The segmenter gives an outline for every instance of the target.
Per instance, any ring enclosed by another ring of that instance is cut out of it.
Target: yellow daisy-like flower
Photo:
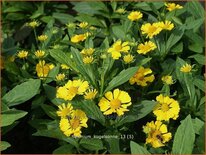
[[[128,44],[130,43],[126,42],[123,42],[123,44],[121,40],[119,40],[117,41],[113,44],[111,48],[108,49],[108,52],[112,54],[112,58],[115,59],[119,59],[121,57],[121,53],[124,52],[124,53],[128,53],[129,49],[130,51],[130,46]]]
[[[65,85],[66,86],[60,87],[57,89],[57,95],[56,93],[57,98],[61,98],[67,101],[71,101],[76,95],[83,95],[83,93],[87,90],[89,86],[87,81],[78,80],[74,80],[74,81],[69,80]]]
[[[134,60],[134,56],[130,54],[128,54],[124,56],[123,59],[126,64],[129,64],[130,63]]]
[[[84,48],[80,53],[85,56],[89,56],[93,55],[93,54],[95,50],[94,48],[90,48],[86,49]]]
[[[177,101],[172,98],[167,97],[169,96],[164,96],[161,94],[155,98],[158,103],[155,107],[153,111],[154,114],[157,118],[157,120],[162,120],[169,121],[170,117],[171,118],[175,120],[178,118],[180,109],[178,101]]]
[[[37,50],[35,53],[35,55],[37,58],[41,58],[45,55],[45,51],[41,50]]]
[[[39,22],[34,20],[34,21],[29,22],[28,25],[29,26],[34,29],[35,28],[39,26],[41,24]]]
[[[191,72],[192,68],[192,66],[186,63],[186,64],[181,67],[180,70],[182,72],[187,73]]]
[[[172,77],[173,76],[165,75],[167,76],[163,76],[161,79],[164,83],[168,85],[172,85],[174,83]]]
[[[93,62],[94,58],[91,56],[87,56],[83,57],[83,62],[86,64],[91,64]]]
[[[15,60],[15,55],[11,55],[13,56],[9,56],[7,60],[11,62],[14,62]]]
[[[59,127],[60,125],[60,130],[63,131],[64,134],[69,137],[69,136],[74,135],[76,137],[81,137],[82,130],[81,132],[81,130],[84,126],[85,128],[89,127],[87,125],[88,118],[84,112],[80,110],[76,109],[78,110],[73,110],[73,111],[70,117],[66,118],[62,118],[60,121]]]
[[[19,52],[18,51],[17,57],[19,57],[21,59],[27,58],[28,54],[28,51],[23,50]]]
[[[65,79],[65,74],[63,73],[61,73],[57,75],[56,78],[57,81],[61,81]]]
[[[151,144],[152,146],[152,147],[156,148],[160,147],[165,146],[165,143],[169,141],[172,137],[172,134],[167,130],[167,126],[160,121],[151,121],[153,122],[149,122],[144,126],[143,127],[143,132],[147,134],[146,143],[147,144]]]
[[[81,28],[86,28],[88,25],[88,23],[86,22],[81,22],[78,26]]]
[[[120,89],[115,89],[113,92],[113,93],[110,91],[106,93],[105,92],[105,97],[102,97],[98,104],[99,106],[101,111],[105,113],[102,114],[107,115],[109,115],[113,113],[117,113],[118,116],[120,116],[124,114],[124,112],[128,111],[130,111],[126,108],[132,104],[131,102],[131,98],[127,92],[119,90]]]
[[[116,13],[123,14],[126,12],[125,8],[117,8],[119,9],[115,10]]]
[[[61,64],[61,68],[66,70],[67,69],[71,68],[69,66],[65,64]]]
[[[39,35],[37,39],[42,42],[47,40],[48,38],[48,36],[46,35],[40,35],[40,37]]]
[[[153,82],[155,78],[153,74],[152,75],[152,70],[149,68],[140,67],[134,76],[130,78],[129,83],[132,85],[136,83],[138,85],[143,86],[143,87],[148,85],[147,82]]]
[[[67,105],[64,103],[58,106],[59,110],[57,111],[57,115],[64,118],[65,117],[70,117],[73,111],[73,107],[71,103],[68,103]]]
[[[181,5],[173,3],[165,3],[165,7],[166,6],[168,11],[172,11],[178,9],[182,9],[183,7]]]
[[[159,34],[162,30],[162,29],[159,25],[158,23],[152,23],[154,24],[148,23],[147,23],[141,26],[142,35],[143,34],[147,34],[146,38],[147,37],[148,38],[149,36],[150,39],[154,37],[152,36],[155,36]]]
[[[158,22],[159,26],[160,27],[164,30],[169,30],[170,31],[174,28],[174,24],[170,21],[166,20],[165,22]]]
[[[138,48],[137,51],[139,54],[144,54],[144,55],[151,51],[152,51],[157,48],[156,44],[150,41],[147,42],[146,41],[143,45],[143,43],[139,44],[137,48]]]
[[[97,90],[95,89],[90,89],[86,92],[85,93],[84,98],[88,100],[90,100],[94,99],[97,94]]]
[[[128,19],[132,21],[136,21],[142,18],[143,16],[143,14],[141,12],[137,11],[133,11],[128,15]]]
[[[84,41],[87,37],[87,35],[83,34],[78,34],[80,35],[75,35],[71,38],[71,42],[76,43],[81,42],[79,41]]]
[[[38,61],[40,62],[36,65],[36,68],[37,76],[41,78],[47,77],[48,74],[52,67],[48,64],[47,65],[43,59],[42,61]]]

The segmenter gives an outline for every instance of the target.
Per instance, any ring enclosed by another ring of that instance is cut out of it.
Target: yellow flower
[[[135,82],[137,85],[143,86],[143,87],[148,85],[147,82],[153,82],[155,78],[153,74],[152,75],[152,70],[149,68],[140,67],[136,73],[133,77],[131,77],[129,81],[132,86]]]
[[[86,22],[81,22],[78,26],[81,28],[86,28],[88,25],[88,23]]]
[[[69,136],[73,135],[77,137],[81,137],[81,133],[82,133],[81,131],[82,127],[88,128],[87,124],[88,118],[84,112],[80,110],[76,109],[78,110],[73,110],[73,111],[69,117],[67,118],[61,118],[59,126],[60,126],[60,130],[63,131],[64,134],[69,137]]]
[[[94,58],[91,56],[85,56],[87,57],[83,57],[83,61],[85,64],[89,64],[93,62]]]
[[[72,113],[73,109],[73,105],[72,107],[71,103],[68,103],[66,106],[65,103],[64,103],[58,106],[59,110],[57,111],[57,115],[61,117],[65,117],[69,116],[70,117]]]
[[[134,56],[130,54],[128,54],[124,56],[123,59],[126,64],[130,63],[134,60]]]
[[[120,14],[124,14],[126,12],[125,8],[118,8],[115,12]]]
[[[60,87],[57,89],[57,95],[56,93],[57,98],[61,98],[67,101],[71,101],[76,95],[83,95],[83,93],[87,90],[89,86],[87,81],[78,80],[74,80],[74,81],[69,80],[65,85],[66,86]]]
[[[163,76],[161,79],[164,83],[168,85],[172,85],[173,83],[173,81],[172,76],[166,75],[167,76]]]
[[[61,64],[61,68],[64,69],[69,69],[69,66],[65,64]]]
[[[23,51],[18,52],[17,57],[19,57],[21,59],[27,58],[28,54],[28,51],[21,50]]]
[[[41,78],[46,77],[47,77],[48,74],[51,69],[50,70],[50,65],[45,63],[45,62],[43,59],[42,61],[38,61],[40,62],[36,65],[36,68],[37,76]]]
[[[128,15],[128,19],[132,21],[136,21],[142,18],[143,16],[143,14],[141,12],[137,11],[133,11]]]
[[[108,49],[108,52],[112,54],[112,58],[115,59],[119,59],[121,56],[121,52],[128,53],[129,49],[130,51],[130,46],[128,46],[128,42],[123,42],[123,43],[119,40],[117,41],[113,44],[111,48]]]
[[[160,27],[164,30],[169,30],[169,31],[173,29],[174,28],[174,24],[170,21],[166,20],[165,22],[158,22],[159,26]]]
[[[38,58],[40,58],[44,56],[45,55],[45,51],[41,50],[37,50],[35,53],[35,56]]]
[[[85,49],[85,47],[80,53],[83,55],[90,56],[94,53],[95,49],[93,48],[89,48]]]
[[[149,36],[150,39],[154,37],[153,36],[157,35],[158,34],[162,31],[162,29],[159,25],[158,23],[152,23],[154,24],[147,23],[141,26],[142,35],[143,34],[147,34],[147,39]]]
[[[57,75],[56,78],[57,81],[61,81],[64,80],[65,76],[65,74],[63,73],[61,73]]]
[[[186,63],[186,64],[181,67],[180,70],[182,72],[187,73],[191,72],[192,68],[192,66]]]
[[[140,54],[144,54],[144,55],[153,50],[157,48],[157,46],[155,45],[156,44],[150,41],[147,42],[143,43],[145,44],[142,43],[138,45],[138,50],[136,51]]]
[[[37,27],[41,24],[39,22],[34,20],[35,21],[33,21],[29,23],[28,22],[28,26],[32,27],[33,28]]]
[[[97,90],[95,89],[91,89],[86,92],[85,93],[84,97],[85,99],[90,100],[94,99],[97,93]]]
[[[117,113],[118,116],[120,116],[124,114],[124,112],[128,111],[130,111],[126,108],[132,104],[131,102],[131,98],[127,92],[119,90],[120,89],[115,89],[113,92],[113,93],[110,91],[106,93],[105,92],[105,97],[102,97],[98,104],[100,108],[101,111],[105,113],[102,114],[107,115],[114,113]]]
[[[172,137],[172,134],[167,130],[167,126],[160,121],[151,121],[153,122],[149,122],[145,125],[147,126],[143,126],[143,132],[147,134],[146,143],[147,144],[151,144],[152,146],[152,147],[156,148],[160,147],[165,146],[165,143],[169,141]]]
[[[183,7],[178,4],[172,3],[165,3],[165,7],[166,6],[168,11],[172,11],[176,9],[182,9]]]
[[[79,41],[83,41],[88,37],[84,34],[78,34],[80,35],[75,35],[71,38],[71,42],[76,43],[81,42]]]
[[[39,37],[38,35],[38,40],[44,42],[42,41],[46,41],[48,38],[48,36],[46,35],[40,35]]]
[[[171,118],[175,120],[178,118],[180,109],[179,104],[177,101],[172,98],[167,97],[169,96],[163,96],[161,93],[160,95],[156,97],[156,99],[158,103],[155,107],[153,111],[154,114],[157,118],[157,120],[162,120],[169,121],[170,117]]]

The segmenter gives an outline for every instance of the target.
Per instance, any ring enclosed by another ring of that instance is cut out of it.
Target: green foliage
[[[132,141],[130,141],[131,154],[151,154],[146,150],[147,149],[143,147],[136,143]]]

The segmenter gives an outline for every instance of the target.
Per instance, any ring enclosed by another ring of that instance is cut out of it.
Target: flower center
[[[73,86],[69,88],[69,92],[72,94],[75,94],[76,95],[78,91],[78,88],[77,87],[73,87]]]
[[[110,102],[111,108],[116,109],[120,107],[121,103],[122,102],[118,99],[114,99]]]
[[[115,48],[115,50],[120,51],[122,48],[122,46],[120,45],[116,45]]]
[[[70,119],[70,124],[73,129],[74,129],[78,128],[80,124],[80,120],[78,119],[72,119],[71,121]]]
[[[160,132],[161,131],[155,130],[152,134],[152,138],[154,139],[158,139],[161,143],[163,141],[162,136]]]
[[[164,103],[163,102],[161,107],[162,111],[166,112],[167,110],[168,112],[169,108],[168,104]]]

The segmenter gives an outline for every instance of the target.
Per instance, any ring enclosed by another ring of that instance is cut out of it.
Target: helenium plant
[[[2,139],[1,150],[5,153],[36,153],[73,154],[77,153],[140,154],[161,154],[165,153],[182,154],[204,154],[204,129],[205,115],[204,111],[205,101],[204,75],[203,67],[205,63],[204,50],[205,45],[203,32],[205,15],[204,8],[200,2],[194,1],[177,3],[163,2],[132,2],[109,1],[105,2],[98,1],[86,2],[72,2],[52,2],[2,2],[3,14],[3,41],[1,57],[2,85],[2,102],[1,106],[2,124]],[[28,152],[18,151],[17,147],[23,147],[14,145],[15,141],[11,141],[10,133],[18,134],[17,127],[23,128],[26,123],[28,130],[27,134],[32,145],[32,138],[41,143],[44,136],[52,148],[47,151],[36,150]],[[32,6],[38,8],[35,12],[25,9]]]

